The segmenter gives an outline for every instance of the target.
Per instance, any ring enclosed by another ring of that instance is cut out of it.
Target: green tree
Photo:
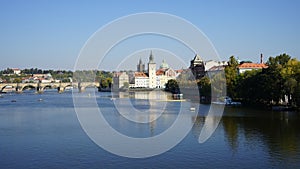
[[[13,83],[21,83],[22,82],[21,78],[14,78]]]
[[[180,93],[180,91],[179,86],[177,81],[173,79],[171,79],[166,83],[166,87],[165,90],[170,92],[174,94]]]
[[[209,103],[211,99],[211,86],[210,79],[206,76],[205,76],[199,80],[197,84],[198,84],[199,91],[200,97],[200,101],[203,103]]]
[[[237,80],[238,75],[237,71],[239,63],[238,62],[235,58],[234,56],[231,56],[228,63],[228,66],[225,67],[226,87],[227,85],[227,95],[231,97],[236,98],[237,96],[236,90]]]

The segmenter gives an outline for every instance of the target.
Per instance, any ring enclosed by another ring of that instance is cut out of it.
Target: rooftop
[[[268,66],[266,64],[262,63],[243,63],[239,65],[238,68],[268,68]]]
[[[149,77],[143,72],[135,72],[134,76],[137,77]]]

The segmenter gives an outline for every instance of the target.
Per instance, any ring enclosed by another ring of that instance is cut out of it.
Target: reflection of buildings
[[[141,100],[145,100],[160,101],[164,100],[164,101],[171,97],[169,93],[162,91],[150,91],[152,92],[146,91],[141,91],[137,92],[118,92],[119,96],[119,98],[132,98]]]
[[[113,81],[115,89],[119,89],[123,87],[124,83],[128,83],[130,88],[165,88],[165,85],[169,79],[177,79],[175,78],[179,75],[176,71],[169,67],[169,66],[164,59],[158,71],[156,68],[156,64],[154,61],[154,57],[151,50],[151,52],[149,58],[147,73],[145,70],[145,63],[144,65],[141,59],[140,59],[137,65],[137,70],[136,72],[128,73],[129,74],[119,72],[115,73]],[[122,79],[126,79],[127,80],[122,80]]]

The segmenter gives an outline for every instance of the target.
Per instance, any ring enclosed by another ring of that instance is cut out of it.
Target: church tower
[[[200,56],[197,53],[192,61],[191,59],[191,61],[190,68],[192,72],[196,79],[200,79],[200,78],[204,77],[205,73],[205,68],[204,63]]]
[[[152,52],[153,51],[151,51],[149,59],[148,67],[149,83],[149,88],[156,88],[156,63],[154,62],[154,58]]]
[[[145,72],[145,64],[143,64],[141,59],[140,57],[139,63],[137,65],[137,72]]]

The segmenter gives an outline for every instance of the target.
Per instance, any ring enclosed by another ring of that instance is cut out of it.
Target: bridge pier
[[[78,87],[80,93],[85,91],[85,87],[81,86]]]
[[[22,93],[23,92],[22,88],[19,83],[18,83],[16,87],[16,93]]]
[[[79,93],[80,93],[85,91],[85,87],[83,86],[81,82],[78,83],[78,87]]]
[[[60,93],[64,92],[64,88],[61,86],[60,86],[56,89],[58,89],[58,93]]]
[[[40,83],[39,82],[36,89],[38,94],[39,93],[40,94],[44,92],[44,90]]]

